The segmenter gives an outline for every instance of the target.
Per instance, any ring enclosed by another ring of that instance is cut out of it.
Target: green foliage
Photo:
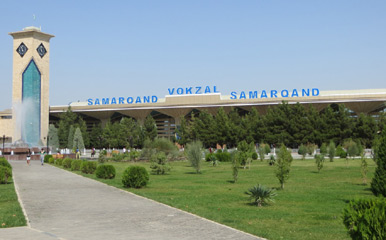
[[[71,163],[71,171],[79,171],[81,169],[81,165],[83,161],[81,160],[73,160]]]
[[[217,166],[219,161],[217,159],[215,155],[213,154],[207,154],[209,155],[208,158],[212,165],[213,166]],[[224,153],[221,153],[222,156]]]
[[[93,174],[95,172],[97,165],[97,163],[92,161],[82,161],[81,166],[80,168],[81,172],[88,174]]]
[[[44,163],[48,163],[50,158],[53,158],[51,157],[53,156],[48,154],[44,156]]]
[[[361,173],[363,181],[363,184],[366,185],[367,185],[367,178],[368,168],[368,164],[366,160],[365,154],[363,152],[361,155]]]
[[[73,147],[74,149],[78,149],[83,151],[83,150],[85,147],[83,139],[82,133],[79,127],[77,128],[76,128],[73,139]]]
[[[162,175],[170,171],[171,169],[166,156],[164,152],[158,152],[158,153],[152,156],[150,161],[151,163],[150,167],[152,170],[152,172],[153,174]]]
[[[63,159],[59,159],[61,158],[57,159],[56,158],[55,164],[59,166],[62,166]]]
[[[77,120],[77,116],[76,114],[72,112],[71,107],[69,107],[66,112],[60,115],[60,119],[58,129],[59,144],[61,148],[65,148],[68,147],[68,143],[73,143],[67,140],[69,140],[69,133],[71,129],[71,127]],[[74,128],[72,127],[73,131],[74,131]],[[72,145],[71,148],[69,149],[72,149]],[[73,136],[73,132],[72,133]]]
[[[274,156],[272,155],[270,155],[269,165],[271,166],[275,165],[276,160]]]
[[[201,167],[202,153],[203,155],[202,143],[199,141],[194,141],[194,142],[187,144],[186,150],[185,151],[188,159],[191,164],[191,165],[196,171],[196,173],[200,173]]]
[[[307,147],[307,153],[312,156],[312,154],[313,156],[316,149],[317,149],[317,145],[315,144],[308,143],[306,147]]]
[[[3,165],[0,165],[0,184],[7,184],[12,177],[12,169]]]
[[[377,150],[376,161],[377,167],[376,167],[374,176],[371,183],[371,189],[374,195],[377,196],[381,196],[386,197],[386,131],[385,129],[382,133],[379,146]]]
[[[277,163],[276,176],[278,179],[281,185],[281,189],[284,189],[284,183],[288,180],[290,171],[291,165],[293,159],[290,152],[286,149],[285,145],[282,145],[278,154]]]
[[[144,133],[145,139],[147,139],[154,140],[157,136],[157,127],[155,121],[151,115],[148,115],[145,120],[144,125]]]
[[[49,139],[49,146],[51,147],[52,151],[53,152],[57,152],[59,146],[58,129],[52,124],[50,124],[49,127],[48,137]]]
[[[98,163],[102,164],[106,162],[106,158],[107,152],[106,150],[101,150],[98,157]]]
[[[348,205],[343,211],[343,222],[351,238],[359,240],[364,239],[386,239],[386,198],[378,198],[376,199],[364,199],[351,201]]]
[[[11,165],[4,157],[0,157],[0,166],[2,166],[10,168],[12,171],[12,166]]]
[[[107,179],[111,179],[115,178],[116,174],[116,171],[114,166],[110,165],[99,165],[96,170],[96,177],[99,178]]]
[[[314,156],[316,167],[317,165],[318,172],[320,172],[320,171],[323,167],[324,162],[325,158],[324,160],[324,155],[322,154],[317,154]]]
[[[244,140],[240,142],[239,141],[237,148],[239,153],[237,156],[239,159],[240,164],[245,168],[247,163],[248,163],[248,157],[249,159],[254,151],[255,153],[254,145],[252,142],[249,144]]]
[[[302,144],[301,144],[298,149],[298,154],[301,155],[302,155],[302,159],[304,160],[306,155],[308,151],[307,146]]]
[[[340,157],[341,158],[346,158],[347,156],[347,152],[342,148],[343,147],[339,145],[336,149],[336,155]]]
[[[320,154],[327,155],[327,151],[328,153],[327,149],[327,145],[324,143],[323,143],[320,148]]]
[[[231,160],[231,156],[229,152],[224,150],[225,151],[218,151],[214,154],[216,158],[219,162],[230,162]]]
[[[209,162],[212,161],[212,157],[215,157],[215,153],[207,153],[205,156],[205,161]]]
[[[122,182],[124,187],[139,188],[146,186],[149,180],[149,175],[145,168],[141,166],[131,166],[126,169],[123,173],[122,178]]]
[[[62,163],[62,166],[65,168],[71,168],[72,164],[72,162],[73,160],[69,158],[65,158]]]
[[[73,143],[74,135],[75,130],[73,125],[70,125],[70,129],[69,129],[68,133],[67,148],[69,149],[73,149],[73,145],[74,147]]]
[[[240,157],[238,156],[240,153],[238,150],[236,153],[235,151],[233,155],[232,153],[232,170],[233,182],[236,183],[238,179],[238,175],[240,166]]]
[[[172,160],[174,160],[178,158],[179,152],[177,147],[174,143],[169,140],[165,138],[156,138],[152,141],[148,139],[144,141],[144,148],[142,151],[141,156],[147,159],[151,159],[153,155],[155,155],[160,152],[163,152],[166,156],[168,158]]]
[[[262,161],[265,159],[265,155],[269,153],[270,152],[270,148],[268,144],[265,144],[263,143],[259,145],[258,150],[258,154],[260,158],[261,162]],[[257,155],[255,152],[254,153]],[[253,156],[252,157],[253,159]]]
[[[255,152],[253,152],[251,157],[252,157],[253,160],[257,160],[258,158],[258,154]],[[264,155],[263,158],[262,160],[264,160]]]
[[[361,150],[363,150],[356,142],[351,139],[349,139],[344,142],[344,147],[346,150],[348,156],[352,158],[356,156],[359,156],[361,152]]]
[[[330,162],[333,162],[335,156],[336,150],[335,143],[332,141],[331,140],[328,146],[328,156],[330,160]]]
[[[48,159],[48,163],[50,164],[54,164],[55,163],[55,159],[52,157]]]
[[[253,204],[258,205],[256,206],[260,207],[265,204],[267,204],[271,202],[274,202],[274,197],[278,196],[277,195],[276,190],[274,189],[269,188],[265,186],[258,184],[258,185],[251,188],[247,191],[246,190],[245,194],[249,195],[251,200],[253,200]]]

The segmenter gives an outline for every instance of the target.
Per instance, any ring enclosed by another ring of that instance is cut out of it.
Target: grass
[[[21,208],[15,191],[15,187],[13,183],[6,184],[0,184],[0,228],[4,228],[22,226],[26,226],[26,220],[23,213]]]
[[[238,183],[233,183],[231,163],[221,163],[216,168],[207,163],[202,164],[202,174],[195,174],[195,170],[186,162],[172,162],[172,171],[167,175],[151,175],[149,185],[142,189],[125,189],[134,193],[198,215],[261,237],[272,239],[349,239],[341,219],[342,210],[351,199],[360,198],[374,198],[368,185],[363,185],[360,170],[360,159],[350,160],[347,166],[345,159],[335,159],[335,162],[325,162],[323,169],[318,173],[314,160],[293,160],[290,177],[283,190],[279,190],[276,199],[276,203],[259,208],[251,205],[248,197],[244,192],[258,183],[274,188],[281,187],[274,173],[276,167],[257,160],[251,164],[251,169],[240,169]],[[77,173],[122,189],[121,177],[124,170],[133,163],[114,163],[108,162],[116,167],[117,175],[115,179],[109,180],[97,179],[94,175]],[[369,167],[368,182],[370,182],[375,168],[375,162],[368,159]],[[145,166],[150,172],[149,163],[136,163],[134,164]]]

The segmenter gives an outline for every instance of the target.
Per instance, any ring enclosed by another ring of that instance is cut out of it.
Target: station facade
[[[372,89],[331,91],[321,91],[317,88],[303,89],[250,90],[238,92],[233,92],[229,95],[222,95],[216,86],[197,86],[168,88],[166,97],[150,96],[109,97],[89,99],[83,102],[74,102],[69,105],[49,106],[49,61],[50,47],[49,42],[53,35],[47,34],[34,27],[30,27],[18,32],[10,33],[14,40],[13,49],[13,80],[12,109],[5,110],[0,113],[0,134],[4,142],[13,142],[20,139],[26,142],[33,143],[40,140],[45,144],[49,124],[59,121],[61,114],[67,110],[70,105],[73,113],[80,114],[89,126],[95,123],[105,124],[109,121],[118,120],[123,117],[130,117],[142,124],[149,114],[155,119],[159,137],[174,137],[176,128],[184,117],[189,117],[192,112],[205,111],[215,115],[220,107],[229,112],[233,107],[249,112],[255,107],[260,114],[265,114],[268,108],[276,106],[284,101],[293,104],[299,103],[306,106],[312,106],[320,112],[330,104],[343,104],[352,111],[354,115],[362,113],[376,115],[385,109],[386,97],[386,89],[379,89],[372,87]]]

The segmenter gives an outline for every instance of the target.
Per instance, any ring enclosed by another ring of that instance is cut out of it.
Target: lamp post
[[[47,135],[47,154],[49,154],[49,139],[50,139],[49,135]]]

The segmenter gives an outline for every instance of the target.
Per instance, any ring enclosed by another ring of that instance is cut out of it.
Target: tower
[[[31,145],[36,145],[47,136],[49,124],[49,75],[50,39],[55,36],[44,33],[38,28],[34,27],[27,27],[22,30],[24,31],[9,33],[13,38],[13,67],[12,118],[15,131],[13,137],[14,141],[21,139],[25,142]]]

